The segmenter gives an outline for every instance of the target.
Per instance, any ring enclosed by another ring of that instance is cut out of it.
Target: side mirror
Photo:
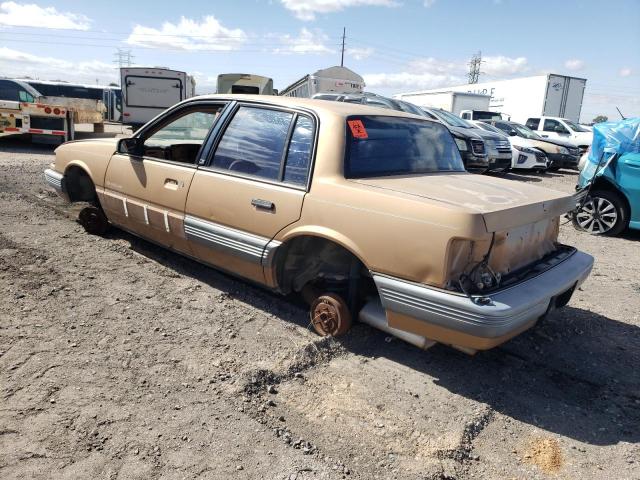
[[[509,132],[509,136],[517,136],[517,132],[514,130],[510,130]]]
[[[138,137],[132,137],[128,138],[124,138],[119,140],[117,146],[117,153],[127,154],[135,156],[139,156],[142,154],[143,140]]]

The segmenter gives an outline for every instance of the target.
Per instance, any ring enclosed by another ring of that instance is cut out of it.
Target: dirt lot
[[[557,479],[640,479],[640,235],[630,233],[621,238],[600,238],[578,233],[569,225],[562,226],[562,240],[596,256],[594,272],[566,308],[503,347],[471,357],[440,345],[424,352],[362,324],[338,341],[319,338],[309,330],[306,312],[295,304],[115,230],[106,238],[88,236],[72,219],[73,211],[44,190],[41,171],[53,158],[51,148],[0,140],[0,477],[6,479],[76,478],[107,479],[286,479],[347,478],[368,479]],[[571,192],[577,176],[572,171],[555,174],[509,174],[513,178]]]

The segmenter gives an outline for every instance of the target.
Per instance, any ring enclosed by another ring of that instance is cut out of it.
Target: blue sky
[[[616,104],[626,116],[640,115],[640,0],[598,1],[436,0],[291,0],[193,1],[169,2],[138,0],[134,2],[116,0],[96,2],[39,0],[0,2],[0,75],[106,83],[118,79],[113,60],[117,48],[131,50],[134,64],[180,69],[196,75],[198,93],[214,92],[216,75],[227,72],[255,73],[273,77],[276,88],[282,88],[307,73],[340,63],[340,44],[343,26],[347,29],[345,65],[364,76],[369,91],[385,94],[466,83],[466,64],[473,53],[483,51],[482,81],[549,73],[574,75],[588,79],[582,121],[588,121],[601,113],[617,119]]]

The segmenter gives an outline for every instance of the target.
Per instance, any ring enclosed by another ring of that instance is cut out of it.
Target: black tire
[[[78,220],[88,234],[103,236],[109,229],[110,225],[107,218],[102,209],[93,205],[85,206],[79,213]]]
[[[591,192],[585,201],[581,209],[572,216],[572,223],[576,229],[595,235],[601,235],[614,236],[619,234],[627,228],[629,220],[629,213],[628,208],[624,199],[619,193],[607,190],[596,190]]]

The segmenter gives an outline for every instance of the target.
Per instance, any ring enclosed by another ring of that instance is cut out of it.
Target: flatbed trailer
[[[35,143],[56,144],[75,139],[74,121],[75,111],[65,106],[46,103],[19,102],[0,100],[0,137],[23,134],[30,134]]]

